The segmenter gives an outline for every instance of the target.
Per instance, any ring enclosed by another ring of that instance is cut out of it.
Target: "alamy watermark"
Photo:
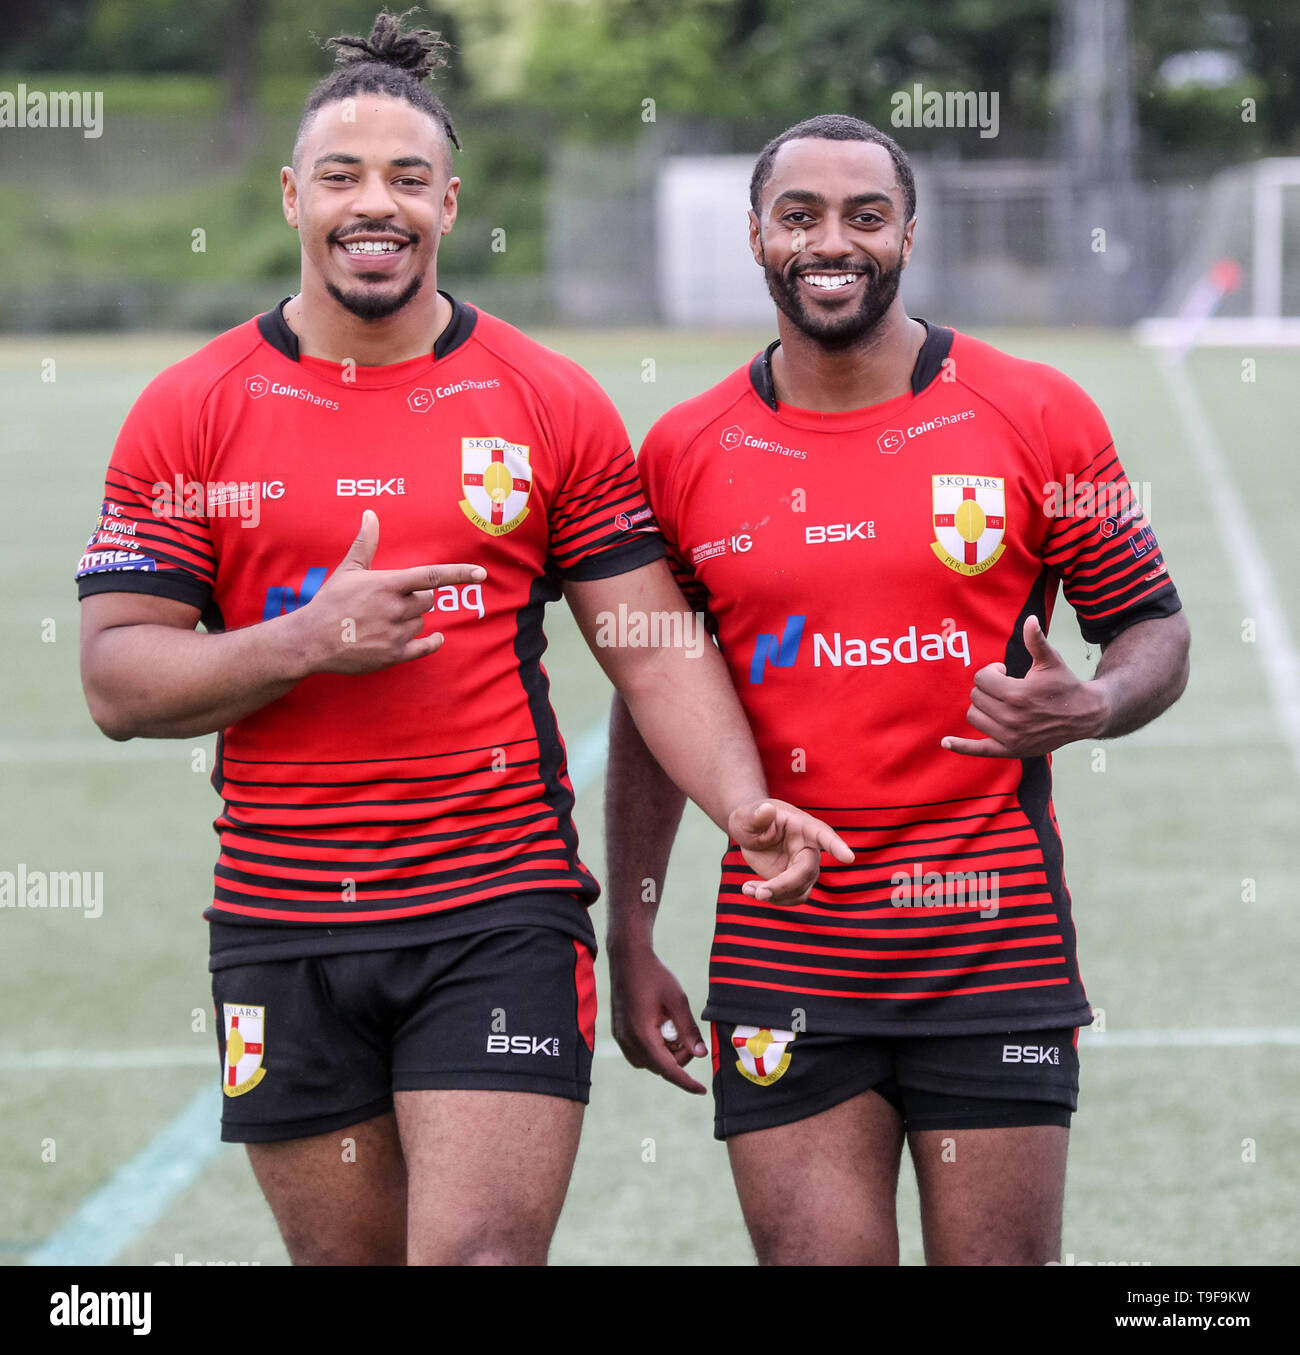
[[[675,611],[645,611],[628,608],[625,603],[620,603],[616,612],[604,611],[597,614],[596,645],[601,648],[682,648],[689,657],[700,658],[708,641],[704,614]]]
[[[947,91],[927,90],[918,82],[910,89],[892,92],[890,121],[894,127],[917,128],[978,128],[981,139],[996,138],[999,127],[999,91]]]
[[[1139,517],[1150,518],[1152,488],[1150,482],[1135,483],[1127,479],[1113,481],[1078,479],[1068,472],[1064,481],[1046,481],[1042,487],[1042,503],[1044,514],[1050,518],[1102,518],[1122,524]]]
[[[999,913],[999,872],[923,871],[921,863],[913,863],[911,871],[897,870],[891,876],[891,907],[942,908],[978,910],[981,917],[994,919]]]
[[[52,909],[73,908],[82,910],[85,917],[94,919],[101,916],[103,909],[103,872],[29,870],[25,863],[19,863],[16,870],[0,870],[0,908]]]
[[[16,90],[0,89],[0,128],[79,128],[86,139],[98,139],[103,133],[103,91],[59,90],[29,90],[25,83],[19,83]]]
[[[241,527],[255,527],[259,524],[262,498],[280,498],[284,491],[283,482],[214,481],[210,482],[188,481],[176,473],[171,483],[155,482],[152,486],[154,516],[202,520],[216,518],[239,518]]]

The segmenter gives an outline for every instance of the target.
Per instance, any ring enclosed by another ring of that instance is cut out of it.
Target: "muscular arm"
[[[690,613],[666,565],[661,561],[613,579],[568,585],[568,597],[585,637],[618,691],[611,717],[610,763],[607,780],[607,838],[611,887],[609,940],[614,1035],[633,1066],[650,1068],[689,1092],[702,1093],[705,1089],[685,1072],[685,1064],[707,1052],[681,985],[653,953],[652,928],[686,791],[740,846],[750,866],[766,877],[742,886],[750,896],[792,903],[806,896],[816,879],[823,849],[848,863],[853,853],[827,826],[791,806],[768,798],[760,759],[724,661]],[[625,617],[680,614],[695,645],[660,648],[602,644],[601,616],[616,616],[621,602]],[[670,1019],[680,1038],[668,1044],[660,1029]]]
[[[640,944],[650,945],[671,851],[687,798],[666,774],[646,746],[621,695],[615,694],[611,708],[605,810],[608,895],[608,945],[612,953]]]
[[[1105,647],[1091,684],[1104,690],[1108,710],[1095,737],[1112,739],[1134,731],[1158,717],[1182,695],[1190,675],[1190,631],[1182,610],[1170,616],[1138,623],[1122,632]]]
[[[603,644],[610,626],[601,624],[606,617],[616,617],[623,605],[626,617],[681,614],[681,636],[696,637],[699,619],[690,613],[665,563],[661,561],[608,579],[570,583],[565,587],[568,601],[593,653],[622,697],[633,721],[670,782],[696,802],[723,831],[730,831],[729,817],[737,805],[762,801],[768,790],[753,738],[721,655],[699,630],[696,645]]]
[[[82,603],[81,664],[83,687],[93,720],[113,739],[191,737],[220,730],[284,695],[305,677],[316,672],[362,673],[425,657],[441,647],[441,635],[419,636],[436,587],[443,585],[484,579],[482,567],[459,564],[376,571],[370,568],[379,539],[378,517],[367,509],[358,535],[346,555],[309,604],[283,616],[229,632],[210,634],[195,631],[200,612],[193,606],[147,594],[105,593],[88,596]]]
[[[947,751],[974,756],[1021,758],[1041,756],[1076,740],[1119,737],[1149,723],[1177,700],[1188,681],[1190,633],[1183,612],[1142,622],[1125,629],[1106,646],[1092,680],[1079,679],[1045,637],[1036,618],[1026,620],[1023,637],[1033,663],[1023,678],[1009,678],[1002,663],[987,665],[976,674],[966,720],[986,738],[944,737],[942,744]]]
[[[199,609],[173,600],[145,594],[106,593],[89,596],[82,602],[81,665],[83,688],[93,720],[112,739],[190,737],[220,730],[285,694],[308,673],[302,654],[295,642],[291,615],[233,632],[208,635],[196,631]]]

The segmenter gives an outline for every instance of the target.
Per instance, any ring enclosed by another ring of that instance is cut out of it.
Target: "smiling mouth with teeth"
[[[805,273],[799,275],[800,280],[807,282],[811,286],[827,290],[835,290],[848,285],[857,280],[862,275],[858,273]]]
[[[362,241],[343,242],[343,248],[350,254],[376,254],[396,252],[403,247],[400,243],[392,241]]]

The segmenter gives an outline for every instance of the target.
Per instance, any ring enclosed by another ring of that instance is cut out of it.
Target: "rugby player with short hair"
[[[163,372],[136,401],[112,453],[100,518],[80,565],[83,683],[93,718],[113,739],[221,734],[213,782],[224,800],[209,924],[227,1140],[244,1142],[294,1263],[544,1262],[576,1154],[594,1044],[594,935],[587,911],[599,887],[578,857],[571,784],[542,666],[544,605],[565,595],[588,641],[671,775],[748,853],[754,896],[797,901],[814,882],[823,849],[852,858],[828,827],[768,796],[757,752],[720,657],[673,642],[693,620],[669,571],[618,414],[588,374],[505,323],[437,289],[436,248],[457,217],[453,122],[423,83],[445,44],[383,12],[368,38],[336,38],[340,67],[311,93],[282,186],[284,216],[301,237],[302,291]],[[656,644],[600,644],[604,614],[667,617]]]
[[[890,138],[855,118],[826,114],[791,128],[764,148],[751,179],[750,244],[777,307],[778,340],[715,388],[670,410],[650,431],[638,460],[643,482],[687,598],[707,611],[758,742],[771,789],[835,826],[858,859],[826,868],[806,901],[791,907],[744,896],[737,852],[724,856],[705,1018],[712,1022],[716,1137],[725,1139],[746,1222],[761,1263],[898,1263],[895,1192],[905,1136],[919,1179],[926,1258],[932,1263],[1045,1263],[1059,1256],[1068,1131],[1077,1096],[1077,1029],[1093,1019],[1081,981],[1050,786],[1050,753],[1073,740],[1116,737],[1146,724],[1180,696],[1188,676],[1188,629],[1155,536],[1127,482],[1102,415],[1081,388],[1051,367],[1013,358],[963,333],[907,315],[897,289],[914,244],[915,190],[907,158]],[[611,961],[615,1034],[630,1061],[703,1093],[685,1066],[707,1051],[679,983],[654,954],[646,876],[661,886],[683,803],[615,697],[607,786]],[[1101,658],[1091,679],[1079,680],[1046,638],[1059,585]]]

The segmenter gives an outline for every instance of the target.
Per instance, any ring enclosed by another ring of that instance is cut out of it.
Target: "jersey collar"
[[[918,396],[939,374],[952,346],[955,331],[941,326],[932,326],[920,317],[915,317],[926,327],[926,338],[918,354],[911,376],[911,392]],[[779,405],[775,391],[771,366],[771,356],[780,343],[778,338],[752,360],[749,370],[751,385],[760,398],[775,412],[779,412]]]
[[[432,356],[435,360],[443,358],[465,343],[473,332],[477,319],[477,310],[458,301],[448,293],[439,289],[440,293],[452,304],[451,319],[435,343]],[[257,317],[257,324],[260,334],[267,343],[294,362],[301,360],[297,334],[288,326],[283,314],[283,307],[293,297],[287,297],[273,309]]]

